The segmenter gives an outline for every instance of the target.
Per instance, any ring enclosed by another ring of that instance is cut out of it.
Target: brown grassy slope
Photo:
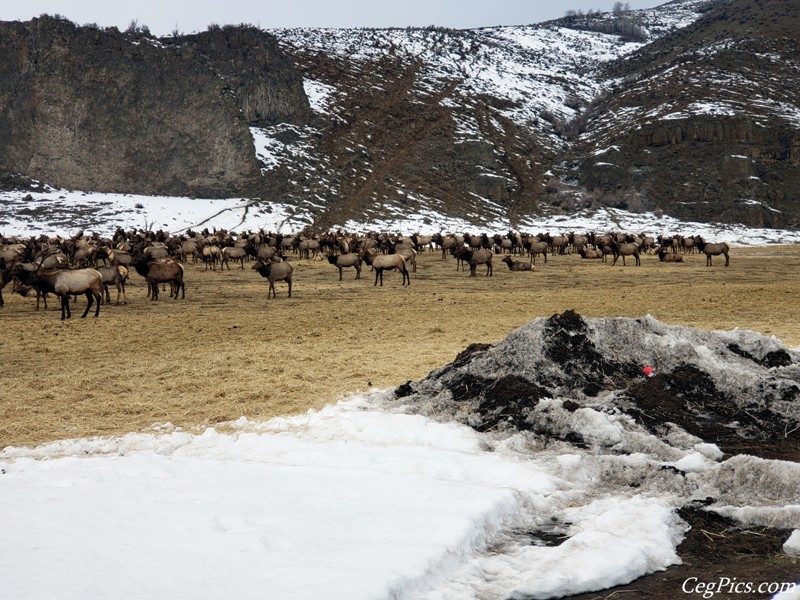
[[[455,261],[431,252],[420,256],[411,287],[401,288],[399,273],[386,274],[384,288],[373,287],[372,274],[365,268],[363,280],[354,282],[351,268],[340,284],[335,267],[319,262],[295,260],[295,297],[287,299],[285,284],[278,283],[278,300],[266,300],[266,282],[247,266],[246,271],[204,272],[201,265],[187,265],[187,300],[148,302],[142,278],[133,273],[129,287],[129,305],[103,307],[100,317],[61,322],[53,300],[48,311],[36,313],[32,301],[7,294],[6,307],[0,311],[0,350],[4,361],[0,383],[0,446],[36,444],[56,439],[122,433],[166,422],[185,427],[216,423],[244,416],[261,419],[318,408],[356,391],[391,386],[420,377],[452,360],[470,342],[494,342],[531,319],[573,309],[586,316],[639,316],[649,313],[664,322],[713,329],[748,328],[781,338],[788,346],[800,346],[800,248],[796,247],[734,248],[729,269],[718,259],[707,269],[704,256],[686,256],[686,264],[660,264],[656,256],[645,256],[641,267],[604,264],[575,256],[553,257],[545,267],[540,258],[534,273],[513,273],[495,256],[495,276],[471,278],[456,269]]]

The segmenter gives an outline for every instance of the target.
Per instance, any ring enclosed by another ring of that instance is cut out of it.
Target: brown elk
[[[730,247],[727,242],[715,243],[707,243],[700,238],[696,238],[695,244],[699,252],[706,254],[707,259],[706,266],[712,266],[712,256],[723,255],[725,256],[725,267],[729,267],[729,251]]]
[[[339,274],[339,281],[342,281],[343,269],[344,268],[354,267],[356,271],[355,279],[360,279],[361,277],[362,258],[356,253],[346,253],[348,254],[328,255],[327,258],[328,262],[338,268]]]
[[[269,300],[271,292],[272,298],[276,298],[275,282],[284,281],[288,284],[288,297],[292,298],[292,278],[293,268],[291,264],[285,261],[279,262],[266,262],[258,261],[251,267],[255,270],[263,277],[267,278],[269,282],[268,295]]]
[[[2,295],[2,289],[13,279],[11,272],[6,267],[5,260],[2,258],[0,258],[0,309],[4,306],[3,296]]]
[[[402,255],[406,262],[406,265],[411,265],[411,273],[416,273],[417,269],[417,265],[416,261],[417,251],[412,247],[408,245],[402,244],[398,244],[395,250],[395,254]]]
[[[230,267],[228,263],[229,260],[239,261],[243,271],[244,267],[244,261],[249,255],[246,247],[240,246],[227,246],[221,249],[221,268],[227,266],[230,271]]]
[[[374,250],[363,252],[363,258],[366,263],[372,267],[375,272],[375,281],[374,285],[377,285],[380,278],[380,285],[383,286],[383,271],[388,270],[396,270],[402,273],[403,278],[402,285],[406,285],[406,281],[410,286],[410,275],[407,268],[405,257],[399,254],[390,254],[386,255],[374,253]]]
[[[177,300],[179,291],[181,295],[181,299],[185,299],[184,267],[182,263],[172,258],[148,261],[142,255],[136,255],[133,260],[132,265],[138,274],[145,278],[148,288],[148,295],[152,301],[158,300],[160,283],[171,283],[170,298]]]
[[[582,246],[580,246],[578,252],[582,259],[600,259],[605,260],[605,252],[601,249],[593,249]]]
[[[639,246],[635,243],[624,243],[620,244],[615,240],[611,242],[610,246],[612,250],[614,258],[611,266],[615,265],[619,257],[621,256],[623,260],[623,264],[625,267],[625,256],[633,256],[635,259],[635,265],[640,266],[641,264]]]
[[[205,264],[205,270],[208,270],[210,263],[212,270],[216,270],[216,265],[221,259],[221,249],[216,245],[212,244],[204,245],[201,251],[201,257]]]
[[[661,262],[666,262],[670,263],[683,262],[683,256],[679,254],[668,253],[664,247],[658,247],[657,254]]]
[[[530,242],[527,247],[529,255],[532,259],[534,266],[537,254],[541,254],[544,258],[545,265],[547,262],[547,257],[549,245],[546,241],[541,241],[534,237]]]
[[[52,271],[43,271],[38,269],[34,271],[29,271],[17,264],[12,270],[12,275],[25,285],[30,285],[42,291],[52,293],[59,297],[61,301],[61,321],[71,317],[69,302],[70,295],[85,294],[87,298],[87,306],[81,317],[85,319],[94,301],[96,304],[95,317],[99,316],[102,284],[100,272],[91,268],[72,270],[61,269]]]
[[[533,271],[533,264],[530,262],[519,261],[515,261],[508,256],[507,256],[502,259],[502,262],[506,263],[511,271]]]
[[[467,258],[462,258],[462,260],[466,260],[470,266],[470,276],[472,277],[476,276],[476,270],[478,265],[485,264],[487,268],[486,275],[487,277],[493,275],[492,259],[493,254],[491,250],[487,249],[470,250],[470,256]]]
[[[103,266],[96,269],[101,275],[103,294],[100,296],[104,299],[104,303],[111,303],[110,296],[109,287],[112,283],[117,289],[116,305],[120,303],[120,295],[122,295],[125,304],[127,304],[127,300],[125,291],[125,287],[129,273],[126,267],[120,265],[116,266]]]

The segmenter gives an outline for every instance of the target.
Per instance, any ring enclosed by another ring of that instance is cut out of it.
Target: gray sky
[[[459,28],[471,28],[485,26],[531,24],[563,16],[568,9],[611,11],[615,0],[566,0],[559,2],[544,0],[395,0],[391,2],[371,0],[141,0],[134,2],[119,0],[0,0],[0,20],[27,20],[43,14],[59,14],[80,25],[94,23],[105,27],[114,25],[124,31],[135,18],[139,26],[146,25],[154,35],[169,35],[176,29],[182,33],[206,30],[209,24],[221,25],[247,23],[266,29],[281,27],[398,27],[435,25]],[[647,8],[662,4],[668,0],[628,0],[631,8]]]

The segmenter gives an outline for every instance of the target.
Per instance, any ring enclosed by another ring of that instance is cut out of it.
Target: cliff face
[[[196,54],[207,57],[215,70],[228,83],[248,124],[255,126],[264,126],[285,122],[299,124],[307,123],[312,115],[303,87],[302,77],[288,57],[279,47],[277,39],[268,33],[249,27],[228,27],[212,29],[198,34],[163,41],[172,45],[190,49]]]
[[[240,102],[231,84],[213,62],[213,52],[204,53],[190,41],[166,45],[144,35],[76,26],[68,21],[46,17],[23,23],[0,23],[0,172],[19,173],[65,189],[152,194],[226,196],[248,193],[260,182],[260,170],[254,154],[246,113],[240,112]],[[256,111],[266,107],[268,118],[282,119],[281,106],[259,103]],[[284,59],[277,70],[297,79]],[[309,105],[300,85],[298,106]],[[248,40],[230,40],[233,46]]]

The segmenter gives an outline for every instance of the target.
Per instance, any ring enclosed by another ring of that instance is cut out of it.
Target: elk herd
[[[407,236],[387,233],[354,234],[342,231],[314,233],[308,228],[291,236],[262,231],[238,233],[219,230],[170,235],[162,231],[126,230],[119,227],[109,239],[81,232],[70,238],[40,236],[26,239],[0,237],[0,308],[3,304],[2,288],[13,281],[13,292],[24,296],[33,295],[47,307],[47,294],[53,294],[60,300],[62,320],[71,317],[70,300],[80,295],[86,295],[87,305],[81,317],[86,317],[93,305],[95,317],[99,315],[101,303],[111,303],[110,286],[117,290],[116,303],[127,303],[125,286],[132,269],[146,281],[148,299],[158,301],[160,288],[169,288],[169,298],[185,298],[184,272],[186,263],[203,263],[204,271],[244,269],[247,262],[253,263],[251,268],[268,281],[267,297],[277,298],[275,283],[284,282],[288,288],[288,298],[292,296],[293,260],[325,260],[338,269],[339,281],[343,280],[343,270],[352,268],[359,280],[364,264],[376,274],[373,286],[383,286],[384,271],[398,271],[402,277],[402,286],[411,285],[411,274],[416,273],[418,253],[440,251],[442,260],[454,257],[458,271],[469,266],[469,276],[476,276],[478,267],[485,267],[485,277],[493,276],[492,258],[499,255],[512,272],[533,271],[538,257],[546,264],[549,257],[573,254],[583,259],[604,262],[641,265],[641,255],[654,254],[662,263],[682,262],[686,254],[705,253],[707,266],[712,266],[712,257],[722,255],[728,267],[730,246],[726,243],[708,243],[699,236],[650,236],[616,232],[602,233],[524,234],[514,231],[497,235],[444,234]]]

